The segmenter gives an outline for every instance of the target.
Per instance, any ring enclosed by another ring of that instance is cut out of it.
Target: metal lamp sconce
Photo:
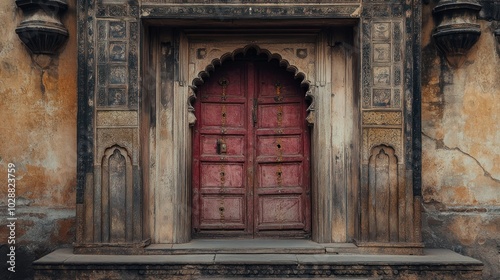
[[[439,50],[445,55],[446,59],[451,66],[457,68],[464,63],[467,53],[478,40],[481,34],[480,26],[477,22],[477,18],[482,6],[475,0],[441,0],[432,11],[437,19],[438,24],[432,36]]]
[[[61,47],[66,41],[68,37],[68,31],[61,22],[60,17],[66,11],[68,7],[66,0],[16,0],[16,5],[23,11],[24,17],[20,24],[15,30],[21,40],[32,53],[37,54],[52,55],[56,54]]]

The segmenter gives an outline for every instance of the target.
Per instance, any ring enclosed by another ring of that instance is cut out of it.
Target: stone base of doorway
[[[424,255],[371,255],[349,254],[289,254],[236,254],[218,253],[170,255],[92,255],[73,254],[72,249],[59,249],[34,262],[35,279],[189,279],[196,280],[229,279],[233,280],[250,278],[259,279],[291,279],[314,278],[345,279],[440,279],[444,280],[473,279],[481,279],[483,265],[480,261],[443,249],[424,249]]]

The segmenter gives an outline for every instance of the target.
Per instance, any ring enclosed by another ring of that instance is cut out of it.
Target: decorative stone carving
[[[67,5],[66,0],[16,0],[16,5],[23,10],[24,18],[16,29],[16,32],[21,40],[33,54],[40,54],[53,55],[57,53],[68,37],[68,31],[61,22],[60,17],[67,9]]]
[[[300,58],[292,52],[290,56],[283,57],[282,54],[288,53],[282,49],[276,52],[275,49],[262,48],[254,44],[247,44],[242,48],[236,48],[231,51],[224,50],[219,48],[206,49],[206,54],[203,56],[198,55],[198,47],[196,53],[197,60],[195,65],[196,77],[191,78],[194,91],[198,85],[203,84],[203,79],[209,76],[211,71],[212,71],[225,60],[234,58],[237,54],[244,53],[251,49],[255,49],[258,54],[264,53],[269,59],[277,59],[281,65],[285,66],[288,71],[293,72],[295,77],[301,80],[301,85],[308,88],[312,82],[306,78],[306,73],[308,73],[308,67],[310,61],[302,62],[307,56]],[[272,47],[278,48],[281,46],[277,45]]]
[[[224,60],[234,58],[237,54],[246,53],[251,49],[256,50],[257,54],[265,54],[269,60],[273,59],[277,59],[280,65],[284,66],[289,71],[294,73],[295,78],[301,80],[301,85],[304,87],[309,89],[304,97],[312,102],[307,109],[308,114],[306,119],[310,126],[314,123],[314,95],[311,91],[312,88],[310,80],[306,79],[306,74],[300,70],[308,70],[301,67],[294,65],[289,62],[294,56],[294,52],[291,52],[289,57],[283,57],[279,54],[252,44],[248,44],[243,48],[239,48],[230,52],[225,52],[221,49],[217,48],[210,50],[203,48],[196,48],[196,56],[197,60],[206,61],[210,61],[211,63],[207,65],[203,65],[202,62],[197,63],[197,67],[204,67],[204,70],[197,73],[195,77],[191,77],[192,83],[189,87],[189,91],[187,104],[188,120],[190,126],[194,125],[196,121],[193,104],[196,99],[196,91],[198,86],[204,83],[204,79],[210,76],[210,72],[214,71],[215,67],[222,64]],[[300,51],[306,54],[302,57],[298,56],[298,51],[296,57],[301,60],[307,58],[307,51],[306,47]],[[203,55],[200,55],[200,50],[203,50]]]
[[[398,163],[394,151],[391,147],[381,145],[374,148],[369,160],[368,171],[369,175],[368,182],[369,187],[367,191],[368,195],[367,203],[368,203],[367,212],[362,211],[361,214],[366,215],[368,219],[362,219],[369,222],[367,227],[362,226],[362,238],[370,241],[379,242],[397,242],[399,239],[398,216]]]
[[[365,111],[362,115],[362,121],[363,125],[401,125],[402,123],[402,113],[398,111],[399,112],[381,112]]]
[[[310,100],[310,104],[307,109],[307,115],[306,120],[309,126],[313,126],[315,122],[315,100],[314,87],[311,87],[306,93],[306,99],[309,100]]]
[[[481,33],[480,26],[476,21],[478,14],[481,9],[481,5],[474,0],[441,0],[433,10],[434,15],[437,17],[438,24],[433,35],[434,40],[438,48],[445,56],[450,65],[456,68],[461,66],[465,60],[466,54],[478,40]]]
[[[127,209],[132,208],[127,206],[127,200],[130,204],[131,196],[129,199],[129,190],[132,190],[130,177],[132,165],[125,150],[118,147],[113,147],[106,152],[102,167],[103,168],[102,199],[103,233],[102,242],[123,242],[127,241],[127,221],[131,213],[127,213]]]
[[[362,171],[364,180],[361,187],[360,198],[360,234],[359,239],[355,240],[361,251],[368,252],[385,252],[393,254],[422,254],[423,245],[420,239],[420,215],[414,212],[420,211],[420,200],[414,197],[410,186],[406,183],[405,178],[404,160],[397,156],[396,151],[391,145],[382,144],[373,147],[370,151],[370,155],[367,163],[363,164]]]
[[[194,113],[195,110],[193,104],[197,98],[193,88],[192,86],[189,87],[188,102],[188,122],[190,126],[193,126],[196,122],[197,119]]]

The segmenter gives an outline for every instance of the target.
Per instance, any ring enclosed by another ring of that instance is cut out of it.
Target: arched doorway
[[[262,237],[310,237],[311,228],[310,167],[310,138],[306,120],[306,103],[304,97],[306,91],[294,77],[294,75],[279,65],[279,60],[270,59],[264,54],[258,55],[256,49],[250,49],[245,53],[237,54],[234,59],[223,62],[198,89],[195,107],[197,121],[193,130],[192,223],[194,237],[231,236]]]

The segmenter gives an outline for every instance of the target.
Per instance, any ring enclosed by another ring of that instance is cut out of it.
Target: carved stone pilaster
[[[67,9],[67,5],[66,0],[16,0],[16,5],[23,10],[24,18],[16,29],[16,32],[21,40],[33,54],[40,54],[53,55],[57,53],[68,37],[68,31],[61,22],[60,17]]]
[[[467,53],[478,40],[481,33],[480,29],[480,25],[476,23],[477,17],[482,6],[475,0],[441,0],[433,10],[434,15],[437,17],[438,23],[433,35],[434,40],[438,48],[445,56],[450,65],[456,68],[460,67],[464,61]]]

